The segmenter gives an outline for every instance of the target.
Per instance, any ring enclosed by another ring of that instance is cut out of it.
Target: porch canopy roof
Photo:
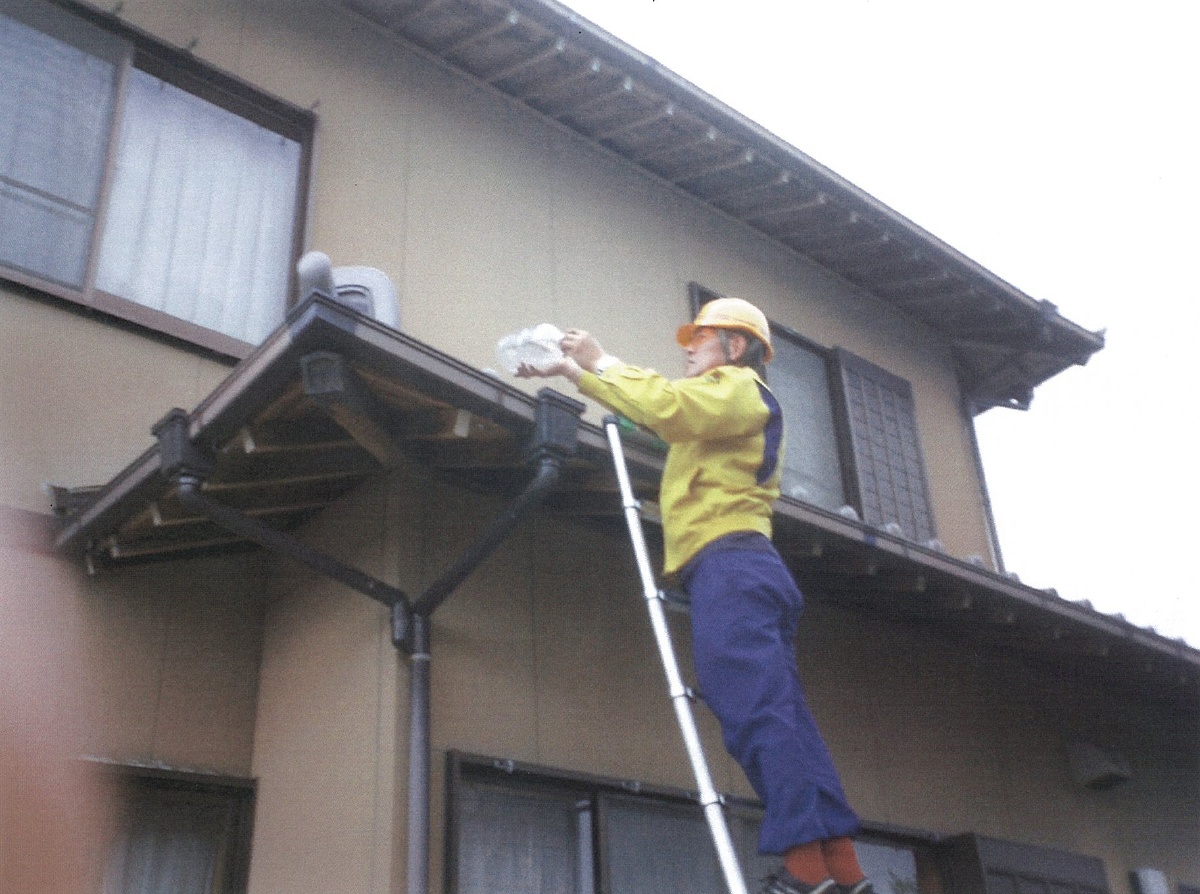
[[[535,430],[535,397],[320,295],[312,295],[185,418],[183,431],[213,463],[204,494],[280,531],[291,530],[369,478],[401,466],[478,491],[512,497],[533,477],[525,450]],[[808,504],[782,497],[776,511],[776,543],[811,599],[825,600],[873,616],[934,627],[985,648],[1014,653],[1063,675],[1097,680],[1147,699],[1194,705],[1200,685],[1200,651],[1091,608]],[[80,554],[94,570],[253,548],[253,544],[184,507],[176,483],[163,475],[160,448],[155,445],[102,487],[58,491],[59,547]],[[622,508],[603,429],[583,422],[576,446],[544,508],[624,537]],[[664,455],[651,443],[632,440],[626,449],[637,496],[654,502]],[[343,364],[346,386],[332,403],[313,379],[313,359]]]
[[[964,393],[977,411],[996,406],[1026,409],[1036,386],[1073,365],[1083,364],[1104,345],[1103,333],[1090,332],[1060,315],[1051,302],[1035,300],[757,124],[554,0],[335,0],[418,52],[503,95],[796,253],[802,255],[923,322],[946,338],[957,360]]]

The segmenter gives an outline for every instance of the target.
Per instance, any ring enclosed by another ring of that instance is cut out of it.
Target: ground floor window
[[[254,803],[254,788],[252,782],[197,774],[123,768],[115,773],[119,799],[117,828],[104,879],[103,894],[241,894],[247,890],[250,834]]]
[[[704,815],[689,793],[618,780],[555,772],[511,762],[451,753],[448,769],[447,891],[451,894],[600,894],[682,894],[724,890],[724,882]],[[942,889],[933,869],[930,846],[918,838],[875,831],[856,842],[863,865],[880,894],[938,894]],[[755,853],[762,808],[750,801],[730,801],[726,813],[743,872],[752,890],[778,863],[777,859]]]
[[[939,845],[948,883],[947,890],[967,894],[1110,894],[1103,860],[1095,857],[1017,842],[967,834],[947,839]]]

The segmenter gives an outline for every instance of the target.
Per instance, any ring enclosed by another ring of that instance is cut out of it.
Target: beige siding
[[[855,288],[478,86],[389,42],[350,16],[314,2],[308,15],[296,17],[292,3],[127,3],[122,17],[178,45],[198,39],[194,52],[303,107],[316,107],[319,119],[309,242],[341,262],[381,266],[398,283],[406,331],[479,367],[495,366],[494,345],[500,334],[543,320],[589,328],[622,357],[674,374],[681,366],[671,333],[687,317],[686,284],[691,280],[760,302],[770,316],[826,346],[844,346],[913,382],[939,534],[952,556],[991,555],[965,419],[948,354],[932,333]],[[6,504],[44,510],[40,481],[76,485],[104,482],[149,441],[149,428],[170,406],[192,407],[225,374],[226,366],[97,320],[28,299],[3,296],[3,368],[28,373],[3,375],[4,405],[19,422],[0,433],[15,467],[15,493],[1,496]],[[83,432],[95,450],[79,451],[73,443]]]
[[[154,764],[241,776],[250,775],[261,642],[263,578],[259,560],[242,558],[188,562],[107,573],[89,579],[79,598],[87,623],[90,656],[94,666],[98,700],[105,706],[97,752],[109,760]]]
[[[227,375],[231,365],[191,354],[169,344],[102,321],[93,316],[11,291],[0,284],[0,453],[4,464],[0,484],[0,505],[46,513],[50,505],[42,483],[76,487],[105,483],[152,443],[151,428],[171,407],[193,407]]]
[[[256,710],[262,623],[262,562],[248,557],[183,562],[88,576],[80,559],[51,554],[43,538],[13,542],[0,535],[0,555],[8,582],[17,581],[47,620],[44,628],[62,631],[63,666],[73,669],[72,685],[85,717],[86,734],[78,755],[110,762],[167,767],[234,776],[250,775]],[[34,531],[52,531],[54,523],[0,509],[0,518]]]
[[[812,704],[855,806],[867,820],[946,834],[969,831],[1101,856],[1116,877],[1149,850],[1185,879],[1198,868],[1182,862],[1180,843],[1200,818],[1200,786],[1184,754],[1188,733],[1164,711],[1134,706],[1081,680],[1070,683],[1028,669],[1016,660],[921,626],[897,624],[817,602],[809,606],[799,640],[800,664]],[[450,597],[433,619],[434,890],[441,861],[443,758],[449,748],[641,782],[693,787],[624,538],[538,512]],[[256,841],[255,891],[280,890],[309,877],[357,879],[340,890],[376,890],[379,875],[365,875],[370,855],[403,873],[403,852],[379,853],[386,823],[403,843],[407,723],[407,672],[388,644],[386,614],[359,595],[280,567],[283,580],[268,618],[255,764],[262,791]],[[404,472],[331,510],[306,537],[381,574],[415,596],[458,556],[503,506]],[[1067,746],[1127,728],[1153,731],[1153,743],[1132,735],[1116,743],[1135,763],[1135,781],[1114,793],[1083,790],[1070,780]],[[750,795],[743,776],[724,754],[714,719],[700,707],[697,715],[719,789]],[[670,616],[683,667],[690,668],[686,619]],[[396,816],[381,816],[378,798],[384,790],[396,799]],[[395,768],[394,788],[383,774]]]
[[[122,17],[176,45],[197,40],[194,53],[299,106],[316,109],[319,121],[312,187],[309,242],[343,264],[366,263],[384,268],[398,285],[406,331],[479,367],[495,366],[494,345],[500,334],[543,320],[589,328],[615,353],[672,374],[681,368],[671,333],[687,317],[686,284],[692,281],[758,301],[773,318],[824,345],[845,347],[913,382],[939,535],[952,556],[990,555],[986,522],[951,360],[935,335],[880,302],[555,126],[538,119],[491,90],[406,50],[346,13],[314,1],[300,17],[293,2],[144,1],[124,5]],[[77,317],[62,325],[43,308],[36,311],[57,331],[66,368],[42,374],[44,378],[105,383],[106,393],[123,395],[120,419],[92,393],[66,388],[59,418],[78,432],[77,400],[107,416],[84,430],[122,435],[95,439],[104,452],[84,465],[68,450],[60,460],[33,444],[25,482],[40,473],[73,485],[105,480],[127,455],[132,433],[142,435],[168,405],[190,406],[220,375],[217,365]],[[17,505],[40,509],[39,498],[27,483]],[[45,398],[38,394],[18,396],[18,405]],[[35,370],[51,362],[44,352]]]

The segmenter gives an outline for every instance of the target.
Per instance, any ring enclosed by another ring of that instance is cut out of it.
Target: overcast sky
[[[1055,303],[1065,316],[1091,330],[1107,329],[1107,346],[1086,367],[1070,369],[1037,390],[1031,411],[991,410],[977,420],[1006,566],[1027,582],[1200,646],[1200,587],[1197,576],[1200,488],[1195,470],[1198,423],[1191,364],[1200,317],[1195,274],[1200,206],[1200,68],[1188,6],[1180,0],[1109,4],[1071,0],[738,0],[569,0],[566,5],[754,120],[1033,297]]]

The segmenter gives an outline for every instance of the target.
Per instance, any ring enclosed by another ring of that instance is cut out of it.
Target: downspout
[[[974,420],[978,406],[972,398],[966,397],[963,402],[963,412],[975,470],[979,484],[979,491],[984,512],[989,542],[997,572],[1003,575],[1006,571],[1000,545],[994,510],[986,477],[980,445]]]
[[[410,654],[410,708],[408,842],[408,894],[424,894],[428,891],[429,869],[431,770],[431,638],[432,614],[470,573],[490,555],[529,510],[538,505],[560,477],[562,457],[549,453],[540,457],[537,475],[510,506],[460,558],[423,592],[411,609],[408,638],[398,644]]]
[[[584,405],[549,389],[543,389],[538,393],[537,428],[529,454],[539,464],[535,477],[477,541],[465,550],[459,558],[420,595],[412,607],[405,630],[394,629],[395,644],[410,655],[410,708],[407,894],[428,894],[430,855],[431,735],[431,638],[432,614],[511,532],[524,515],[541,503],[560,478],[563,461],[574,452],[578,424]]]
[[[186,506],[222,526],[273,551],[288,556],[390,608],[393,645],[410,656],[410,703],[407,891],[411,894],[428,894],[429,878],[431,763],[431,615],[474,570],[500,545],[527,513],[541,503],[560,478],[563,462],[574,454],[583,404],[546,387],[539,391],[535,415],[535,432],[527,454],[538,465],[534,478],[474,544],[469,548],[411,604],[401,591],[308,546],[291,535],[275,529],[203,494],[204,484],[216,464],[188,439],[186,412],[174,409],[154,427],[162,458],[161,474],[176,483],[179,499]]]

